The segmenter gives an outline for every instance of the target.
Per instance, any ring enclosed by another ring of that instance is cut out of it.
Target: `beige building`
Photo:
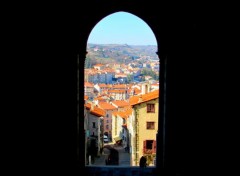
[[[142,95],[136,96],[131,97],[129,101],[130,101],[130,105],[132,106],[133,110],[132,116],[130,117],[129,121],[131,129],[129,129],[130,142],[131,144],[130,149],[131,165],[134,166],[139,166],[139,161],[141,157],[142,156],[146,156],[148,159],[148,165],[153,165],[156,154],[156,137],[158,129],[158,120],[159,108],[158,110],[159,104],[159,90],[155,90],[155,91],[147,93]]]
[[[117,108],[109,103],[107,102],[99,102],[98,105],[101,108],[105,111],[105,113],[103,125],[104,126],[103,129],[103,133],[108,136],[109,140],[112,141],[112,113],[118,110],[117,109]]]

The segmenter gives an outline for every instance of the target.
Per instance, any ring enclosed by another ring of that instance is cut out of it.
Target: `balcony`
[[[152,149],[143,149],[143,154],[156,154],[156,150]]]

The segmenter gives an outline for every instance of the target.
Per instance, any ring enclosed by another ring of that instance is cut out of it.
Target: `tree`
[[[128,76],[127,74],[127,83],[133,82],[133,76],[129,74]]]
[[[91,59],[88,57],[86,57],[85,60],[85,68],[91,68]]]
[[[155,73],[155,72],[150,69],[145,68],[143,69],[142,69],[141,73],[144,77],[147,76],[151,76],[153,79],[158,80],[159,79],[159,75]]]

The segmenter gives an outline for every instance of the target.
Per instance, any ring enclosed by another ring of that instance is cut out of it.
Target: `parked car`
[[[109,141],[108,136],[104,135],[103,141],[105,142],[103,143],[108,143]]]

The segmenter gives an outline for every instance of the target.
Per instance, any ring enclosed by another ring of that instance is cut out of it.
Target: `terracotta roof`
[[[99,106],[103,109],[105,110],[109,110],[118,109],[116,107],[107,102],[99,102]]]
[[[119,111],[117,115],[118,115],[123,118],[127,118],[127,116],[125,112]]]
[[[102,95],[104,95],[109,97],[109,94],[108,96],[107,90],[103,90],[102,93]]]
[[[109,73],[115,73],[115,70],[110,68],[106,68],[103,70]]]
[[[115,111],[111,114],[115,116],[118,114],[118,111]]]
[[[101,117],[101,116],[105,116],[105,111],[102,109],[95,106],[94,106],[93,110],[90,111],[91,114]]]
[[[121,77],[127,77],[127,75],[122,73],[116,73],[115,76],[116,78]]]
[[[91,105],[92,104],[88,103],[83,106],[87,107],[85,108],[89,110],[90,108],[91,110]]]
[[[84,86],[87,87],[93,87],[94,86],[93,83],[88,82],[84,82]]]
[[[105,100],[105,98],[103,97],[96,97],[95,100],[100,100],[98,101]]]
[[[105,84],[101,83],[103,84],[99,84],[97,85],[101,88],[108,87],[108,86],[109,85]]]
[[[107,92],[112,93],[125,93],[125,90],[121,90],[117,89],[119,90],[116,89],[114,90],[110,90]]]
[[[159,90],[155,90],[155,91],[147,93],[148,94],[141,95],[130,97],[129,101],[131,105],[133,105],[149,101],[155,99],[159,97]]]
[[[142,101],[147,101],[158,98],[159,96],[159,90],[155,90],[155,91],[147,93],[147,94],[142,95]]]
[[[84,100],[88,100],[89,97],[85,95],[84,96]]]
[[[125,88],[124,89],[126,88],[126,84],[118,84],[111,86],[114,88],[119,88],[117,89],[123,88],[121,89]]]
[[[134,94],[138,95],[139,94],[141,93],[141,90],[135,87],[134,90]]]
[[[132,111],[132,109],[128,109],[127,111],[123,111],[119,112],[119,114],[117,115],[121,116],[121,117],[126,119],[127,118],[131,115]]]
[[[122,107],[129,106],[129,103],[125,101],[121,100],[116,100],[112,102],[114,104],[119,107]]]
[[[93,65],[96,66],[105,66],[102,64],[95,64],[97,65]]]
[[[121,117],[121,118],[125,118],[125,119],[129,117],[132,113],[133,110],[132,109],[128,107],[128,108],[124,110],[126,111],[118,111],[111,113],[116,116],[117,115]]]
[[[139,98],[138,96],[133,96],[129,98],[129,101],[130,105],[135,104],[138,102]]]
[[[131,109],[129,105],[128,109],[125,110],[125,112],[128,116],[132,114],[133,109],[132,108]]]

